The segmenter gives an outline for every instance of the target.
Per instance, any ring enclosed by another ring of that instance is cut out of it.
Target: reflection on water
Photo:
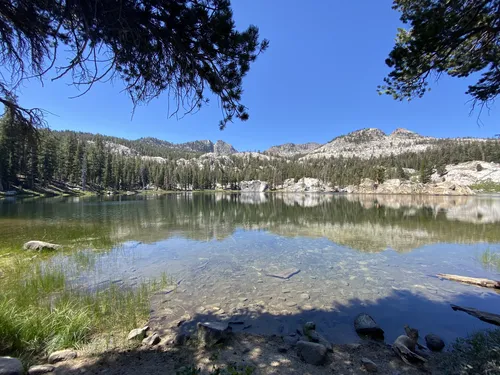
[[[500,310],[497,292],[437,279],[433,276],[438,273],[451,273],[481,277],[499,278],[493,271],[484,269],[477,260],[479,253],[487,249],[500,250],[500,198],[491,197],[349,196],[318,194],[174,194],[155,197],[71,198],[0,203],[0,242],[3,246],[20,247],[27,240],[42,239],[78,249],[91,248],[107,251],[79,253],[78,257],[57,256],[58,261],[75,264],[90,270],[76,279],[75,283],[97,287],[111,284],[132,285],[140,278],[157,277],[165,272],[178,282],[178,288],[157,294],[154,298],[152,324],[162,330],[187,314],[193,318],[239,319],[242,323],[233,328],[256,332],[286,334],[294,331],[302,321],[315,320],[323,334],[336,343],[355,340],[352,324],[353,317],[362,310],[371,313],[387,332],[389,340],[400,334],[404,323],[419,328],[424,335],[432,331],[449,340],[488,325],[463,314],[452,312],[449,302],[495,312]],[[296,267],[302,271],[288,280],[269,278],[265,273]]]
[[[173,194],[158,197],[62,198],[39,199],[14,203],[7,201],[0,201],[0,242],[2,246],[19,247],[23,242],[34,239],[41,239],[79,248],[86,247],[108,249],[126,241],[139,241],[151,243],[177,236],[198,240],[225,239],[232,235],[237,229],[264,230],[286,237],[296,237],[327,238],[334,242],[360,251],[375,252],[391,249],[398,251],[410,251],[423,245],[444,242],[459,243],[500,242],[500,233],[497,229],[500,222],[500,197],[463,197],[343,195],[319,194]]]

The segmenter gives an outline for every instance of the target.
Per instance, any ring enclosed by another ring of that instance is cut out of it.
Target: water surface
[[[319,194],[172,194],[172,195],[98,198],[61,198],[1,201],[0,209],[0,243],[5,247],[19,248],[27,240],[38,239],[63,244],[67,250],[52,260],[66,264],[68,269],[81,268],[85,272],[76,274],[71,282],[91,288],[100,288],[110,284],[132,286],[144,278],[155,278],[165,273],[178,285],[154,296],[152,303],[152,325],[161,330],[177,325],[178,319],[189,319],[182,329],[189,329],[198,320],[207,319],[230,320],[235,330],[272,334],[292,334],[303,321],[314,320],[323,334],[336,343],[357,341],[352,322],[358,312],[369,312],[383,328],[389,342],[401,333],[405,324],[420,328],[421,336],[434,331],[447,341],[490,326],[465,314],[451,311],[450,303],[500,313],[500,296],[494,291],[437,279],[436,273],[450,273],[478,277],[498,278],[497,270],[486,267],[480,262],[480,254],[485,250],[500,251],[500,199],[496,197],[347,196]],[[299,273],[287,280],[270,277],[265,274],[290,268],[299,269]]]

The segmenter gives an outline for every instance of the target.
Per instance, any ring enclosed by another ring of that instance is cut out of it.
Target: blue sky
[[[215,101],[194,115],[189,115],[180,120],[167,118],[167,95],[137,109],[132,119],[131,115],[132,105],[119,82],[98,84],[82,98],[68,99],[79,93],[64,80],[53,82],[46,80],[43,86],[36,80],[25,83],[20,94],[21,104],[43,108],[51,113],[47,119],[51,128],[94,132],[134,139],[145,136],[152,136],[175,142],[181,142],[199,139],[224,140],[241,150],[263,150],[273,145],[285,143],[326,142],[338,135],[366,127],[376,127],[389,132],[401,126],[425,135],[444,137],[466,136],[489,137],[500,132],[500,110],[494,107],[481,115],[482,126],[478,125],[477,112],[470,115],[470,104],[465,93],[468,81],[443,77],[424,98],[413,102],[397,102],[388,97],[378,95],[376,89],[388,71],[384,61],[393,44],[397,29],[400,25],[398,13],[391,9],[392,0],[352,0],[348,1],[324,0],[301,2],[294,0],[232,0],[235,17],[239,29],[255,23],[260,29],[261,35],[271,41],[270,49],[258,59],[245,79],[243,103],[249,108],[250,121],[230,123],[222,133],[217,126],[222,114]]]

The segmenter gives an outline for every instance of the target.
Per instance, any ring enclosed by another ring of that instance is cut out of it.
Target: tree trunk
[[[479,278],[466,277],[457,275],[443,274],[438,274],[437,277],[448,280],[461,282],[463,283],[470,284],[483,287],[498,289],[500,289],[500,281],[491,280],[487,279]]]
[[[480,311],[476,309],[472,308],[466,308],[451,304],[452,309],[455,311],[460,311],[464,312],[481,320],[482,321],[495,325],[500,326],[500,315],[495,314],[487,312]]]

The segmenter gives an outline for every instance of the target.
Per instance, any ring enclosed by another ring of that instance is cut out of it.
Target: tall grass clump
[[[440,359],[440,373],[448,375],[487,375],[500,374],[500,329],[478,332],[466,338],[458,339],[452,346],[452,351]]]
[[[496,251],[492,251],[491,249],[487,249],[481,253],[479,257],[479,259],[484,268],[490,269],[494,269],[500,272],[500,252]]]
[[[63,266],[54,262],[18,255],[7,259],[2,259],[0,263],[0,355],[12,355],[21,357],[28,364],[52,351],[68,347],[78,348],[87,343],[96,335],[123,336],[128,330],[144,324],[148,317],[150,305],[150,297],[153,292],[166,284],[167,279],[164,275],[161,281],[145,281],[133,288],[114,285],[104,290],[91,290],[87,288],[71,286],[67,279]]]

